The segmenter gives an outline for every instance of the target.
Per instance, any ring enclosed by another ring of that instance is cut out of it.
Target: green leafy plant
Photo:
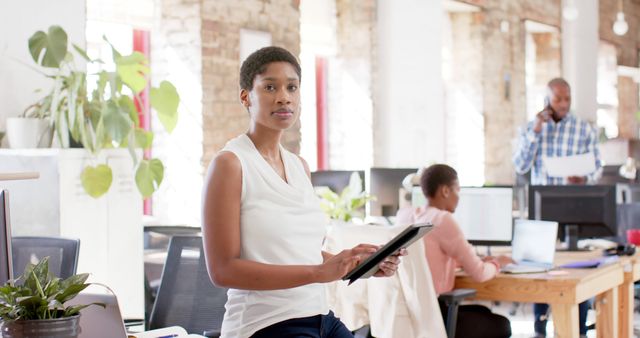
[[[37,104],[39,110],[50,115],[55,126],[55,135],[64,149],[70,146],[70,139],[80,144],[96,157],[103,148],[127,148],[134,162],[136,186],[144,198],[154,193],[164,178],[164,164],[158,159],[139,159],[135,149],[149,149],[153,141],[153,133],[141,128],[134,99],[140,99],[140,93],[147,88],[149,70],[148,59],[142,54],[136,51],[129,55],[121,55],[105,37],[105,42],[111,46],[112,56],[116,69],[112,71],[103,70],[91,75],[76,65],[75,60],[79,58],[83,59],[89,64],[104,64],[103,60],[90,58],[84,50],[75,44],[69,49],[66,32],[60,26],[51,26],[47,32],[38,31],[29,38],[29,51],[34,61],[43,68],[42,73],[53,80],[54,84],[50,92]],[[150,102],[165,130],[171,132],[177,124],[180,99],[175,87],[169,81],[162,81],[159,86],[150,88]],[[90,196],[97,198],[106,193],[110,188],[113,176],[111,168],[107,163],[85,167],[81,175],[82,186]],[[145,109],[144,105],[139,105],[140,109]]]
[[[354,217],[363,215],[362,208],[368,201],[375,200],[375,196],[370,195],[362,190],[362,182],[357,172],[353,172],[350,176],[349,185],[343,189],[340,195],[326,187],[321,187],[317,189],[317,193],[321,200],[321,208],[330,218],[347,222]]]
[[[86,281],[89,275],[85,273],[75,275],[63,280],[52,275],[48,268],[48,257],[44,257],[37,265],[29,264],[27,265],[22,276],[0,288],[0,318],[4,321],[49,319],[62,318],[77,315],[82,309],[91,305],[99,305],[105,307],[102,303],[83,304],[64,306],[66,302],[72,299],[89,285]]]

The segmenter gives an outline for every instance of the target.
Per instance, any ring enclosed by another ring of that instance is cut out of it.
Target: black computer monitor
[[[537,220],[554,221],[558,222],[561,226],[558,233],[560,238],[564,238],[568,246],[568,250],[577,251],[577,238],[608,237],[617,235],[616,198],[616,185],[577,185],[573,186],[529,186],[529,219]]]
[[[13,279],[12,255],[11,246],[11,229],[10,222],[9,201],[8,190],[0,190],[0,265],[0,285],[4,285],[8,281]]]
[[[418,168],[371,168],[369,172],[368,181],[369,193],[377,198],[369,202],[369,215],[376,216],[395,216],[399,207],[399,190],[402,186],[402,182],[407,175],[417,172]]]
[[[340,194],[344,188],[348,186],[350,178],[353,172],[357,172],[361,180],[362,185],[361,188],[363,192],[364,190],[365,174],[363,170],[328,170],[324,171],[319,171],[311,172],[311,179],[313,187],[326,186],[334,192]]]

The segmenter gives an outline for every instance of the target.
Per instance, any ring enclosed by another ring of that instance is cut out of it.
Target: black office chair
[[[163,271],[160,285],[150,318],[149,328],[154,329],[177,325],[183,327],[189,333],[203,334],[208,337],[219,337],[223,317],[225,310],[224,306],[227,300],[227,289],[214,286],[210,280],[206,266],[202,242],[202,238],[198,236],[173,236],[170,242],[167,258]]]
[[[49,256],[49,271],[56,276],[65,279],[75,274],[77,269],[80,241],[76,239],[53,237],[16,236],[12,238],[12,258],[14,273],[17,276],[21,274],[28,263],[36,264],[40,259]]]
[[[447,337],[454,338],[456,329],[458,309],[460,304],[465,298],[474,297],[476,294],[476,290],[472,289],[455,289],[451,291],[441,294],[438,298],[445,323],[446,333],[447,331]]]

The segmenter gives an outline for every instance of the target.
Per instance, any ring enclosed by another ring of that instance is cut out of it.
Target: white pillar
[[[570,21],[563,19],[562,26],[562,41],[563,75],[570,84],[572,89],[572,110],[580,117],[594,123],[596,122],[597,100],[597,70],[599,37],[598,33],[599,25],[599,9],[598,0],[581,0],[572,2],[577,9],[579,14],[576,20]],[[563,6],[568,1],[563,0]]]
[[[443,13],[442,0],[379,0],[378,4],[377,49],[377,72],[375,80],[374,115],[374,165],[392,167],[414,167],[426,165],[430,162],[444,160],[445,140],[445,122],[443,109],[442,52],[442,17]]]

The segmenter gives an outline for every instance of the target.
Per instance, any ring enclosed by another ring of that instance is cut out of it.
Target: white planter
[[[49,119],[27,118],[11,117],[7,119],[7,135],[10,148],[16,149],[35,148],[47,148],[51,146],[53,131],[51,127]]]

